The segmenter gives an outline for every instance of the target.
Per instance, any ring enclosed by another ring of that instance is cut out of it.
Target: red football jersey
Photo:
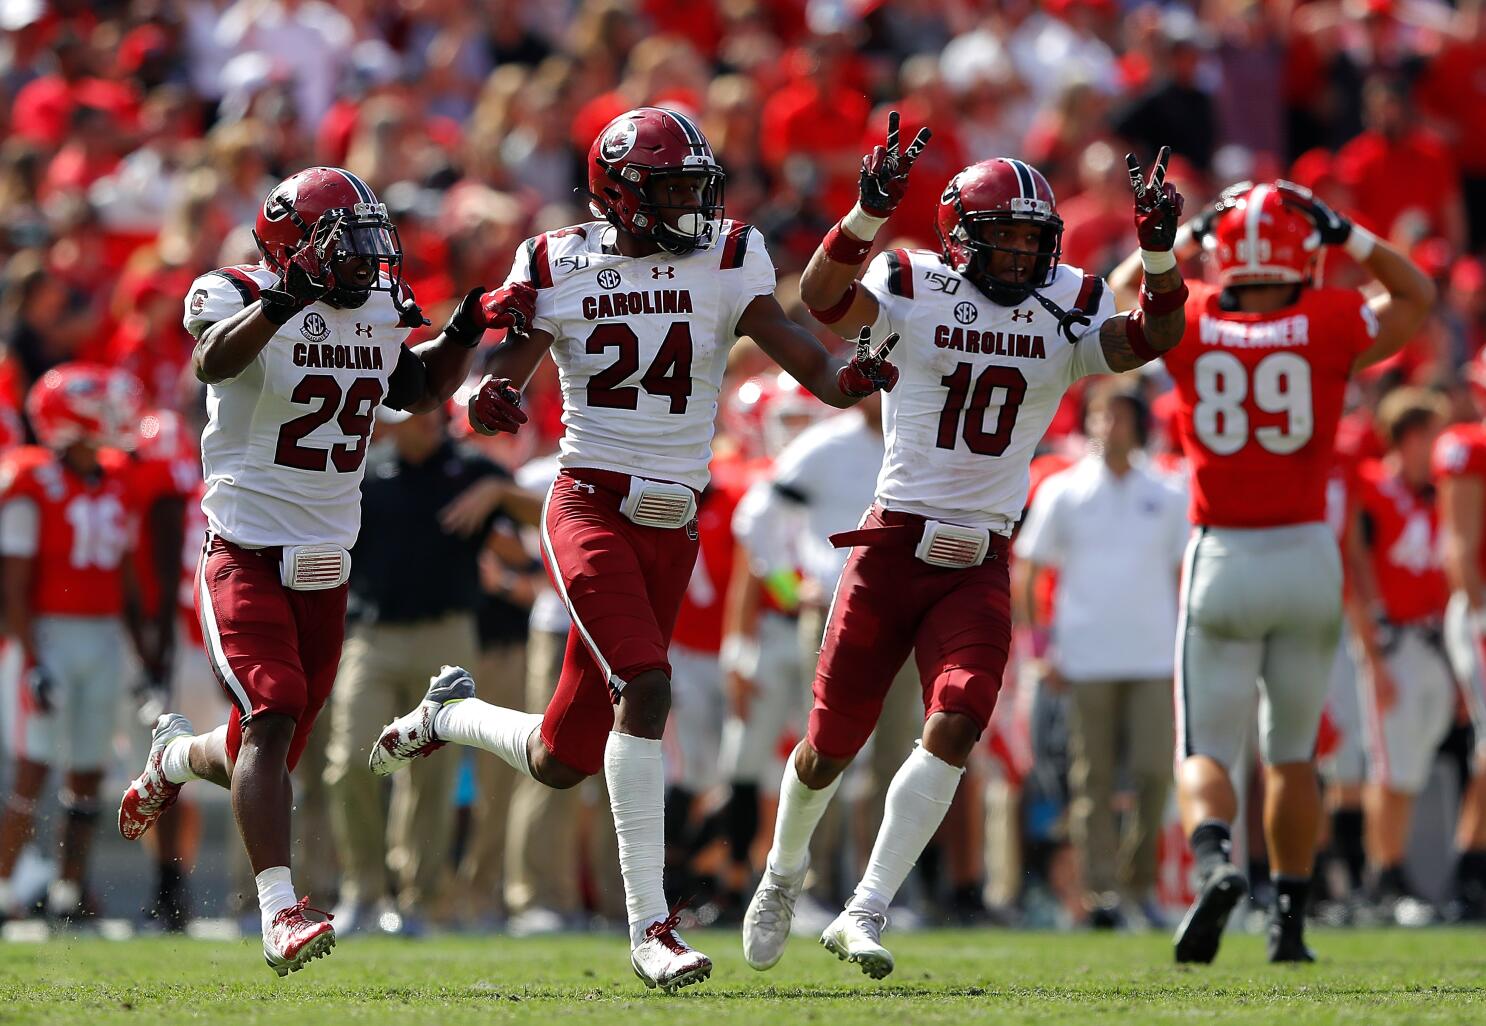
[[[104,472],[91,483],[70,472],[50,450],[28,446],[7,453],[0,475],[0,501],[31,500],[38,510],[38,534],[31,596],[34,615],[121,616],[124,607],[123,562],[132,546],[131,525],[137,508],[130,485],[127,454],[106,450],[99,455]]]
[[[1348,378],[1358,355],[1374,342],[1378,323],[1359,291],[1346,289],[1304,288],[1296,304],[1270,313],[1244,313],[1220,309],[1218,286],[1194,284],[1186,307],[1187,329],[1181,345],[1165,355],[1165,364],[1174,381],[1178,397],[1177,423],[1182,447],[1192,471],[1191,519],[1198,525],[1250,528],[1317,522],[1325,519],[1327,476],[1334,460],[1334,442]]]
[[[133,528],[135,543],[133,561],[140,588],[141,603],[146,615],[153,615],[162,601],[176,602],[175,588],[167,595],[162,596],[154,567],[154,547],[149,528],[149,518],[155,503],[168,498],[191,499],[196,493],[202,477],[200,462],[186,459],[133,459],[129,467],[132,507],[138,516]],[[200,538],[186,543],[199,555]]]
[[[1362,518],[1362,533],[1386,615],[1395,624],[1442,617],[1450,592],[1441,561],[1438,528],[1437,506],[1433,492],[1421,496],[1379,462],[1369,461],[1359,468],[1355,498]]]
[[[698,652],[717,654],[721,648],[726,597],[731,581],[737,544],[731,527],[734,511],[749,486],[748,478],[740,473],[717,473],[715,467],[711,483],[702,500],[697,515],[699,554],[672,633],[673,643]]]
[[[1486,480],[1486,425],[1478,423],[1452,425],[1444,430],[1436,441],[1433,452],[1433,469],[1436,480],[1447,477],[1473,477]],[[1482,573],[1486,575],[1486,545],[1481,545],[1478,554],[1478,563]]]

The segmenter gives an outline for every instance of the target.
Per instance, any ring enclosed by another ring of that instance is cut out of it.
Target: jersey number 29
[[[1193,413],[1194,432],[1205,448],[1218,455],[1231,455],[1241,450],[1250,438],[1249,412],[1244,403],[1248,398],[1261,413],[1286,415],[1283,426],[1265,426],[1252,430],[1253,439],[1266,451],[1279,455],[1293,454],[1310,440],[1314,431],[1310,365],[1299,354],[1279,351],[1264,358],[1253,368],[1252,385],[1246,368],[1238,357],[1226,351],[1213,351],[1200,356],[1194,363],[1194,385],[1198,400]]]
[[[282,425],[276,443],[275,464],[300,470],[324,472],[332,462],[336,470],[347,474],[357,470],[364,460],[375,409],[383,397],[382,383],[377,378],[357,378],[343,391],[336,379],[329,375],[308,375],[300,381],[289,397],[296,404],[320,403],[317,408]],[[328,449],[303,445],[300,440],[335,418],[342,433],[356,439],[355,445],[336,443]]]

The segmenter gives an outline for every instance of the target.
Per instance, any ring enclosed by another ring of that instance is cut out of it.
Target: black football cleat
[[[1269,926],[1267,949],[1270,963],[1313,963],[1317,958],[1305,943],[1303,933],[1298,930],[1286,930],[1277,922],[1272,921]]]
[[[1198,895],[1181,922],[1175,936],[1175,960],[1179,963],[1211,963],[1217,954],[1223,932],[1233,909],[1249,890],[1246,878],[1236,867],[1225,863],[1209,874],[1204,880]]]

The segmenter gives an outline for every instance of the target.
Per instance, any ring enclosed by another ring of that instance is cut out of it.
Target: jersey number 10
[[[1261,426],[1251,432],[1254,439],[1266,451],[1279,455],[1293,454],[1310,440],[1314,431],[1310,365],[1296,353],[1280,352],[1265,357],[1254,367],[1251,384],[1246,367],[1238,357],[1226,351],[1214,351],[1201,355],[1194,363],[1194,385],[1198,400],[1192,416],[1195,435],[1207,449],[1221,457],[1239,452],[1250,438],[1249,412],[1244,402],[1249,399],[1261,413],[1286,415],[1284,426]]]
[[[941,383],[950,390],[939,418],[936,446],[942,449],[956,449],[958,434],[972,453],[989,456],[1001,456],[1009,445],[1019,410],[1027,391],[1027,381],[1019,369],[1006,366],[988,366],[975,379],[971,390],[972,364],[965,362],[957,365],[954,372],[941,378]],[[1005,390],[994,429],[986,431],[985,419],[994,391],[999,388]]]

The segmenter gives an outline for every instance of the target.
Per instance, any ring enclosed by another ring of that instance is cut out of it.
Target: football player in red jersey
[[[208,423],[200,441],[207,488],[201,504],[210,526],[198,573],[197,602],[211,664],[232,708],[228,724],[198,737],[185,717],[171,713],[158,719],[146,768],[128,787],[119,808],[119,830],[128,839],[140,838],[175,800],[185,782],[200,778],[231,789],[234,811],[257,882],[266,962],[283,977],[334,946],[333,925],[295,893],[290,873],[291,773],[333,683],[342,647],[350,549],[360,528],[360,484],[377,405],[424,413],[447,401],[468,372],[484,329],[528,323],[533,304],[519,293],[468,291],[438,336],[410,350],[404,343],[411,331],[426,323],[402,279],[402,252],[396,229],[367,183],[344,169],[314,166],[277,184],[260,207],[254,235],[263,258],[259,264],[216,269],[195,279],[185,300],[184,325],[196,340],[192,368],[207,388]]]
[[[31,833],[34,805],[52,767],[62,771],[61,868],[47,895],[48,914],[67,920],[80,912],[84,875],[98,811],[98,789],[110,755],[113,717],[104,713],[116,707],[122,683],[125,606],[138,597],[129,556],[131,518],[135,516],[126,456],[115,447],[130,447],[143,397],[143,387],[129,375],[97,365],[74,363],[53,368],[36,383],[27,397],[27,415],[42,445],[12,450],[4,460],[0,534],[9,657],[21,680],[16,730],[17,760],[13,789],[0,824],[0,907],[10,912],[9,880],[17,858]],[[141,660],[151,666],[154,654],[140,647]]]
[[[921,742],[893,776],[881,825],[864,874],[848,905],[820,936],[822,945],[876,979],[893,971],[893,956],[881,943],[887,908],[950,808],[968,758],[993,713],[1010,645],[1009,537],[1024,508],[1032,457],[1070,385],[1084,376],[1135,369],[1179,342],[1182,331],[1184,285],[1171,252],[1183,199],[1165,178],[1169,150],[1163,147],[1148,178],[1129,156],[1135,225],[1151,277],[1135,312],[1119,314],[1101,277],[1061,264],[1062,222],[1051,187],[1040,172],[1014,157],[985,160],[959,171],[942,190],[936,225],[941,250],[884,250],[857,281],[876,234],[903,195],[913,160],[928,138],[924,130],[900,154],[898,116],[890,114],[887,142],[862,160],[859,203],[826,235],[802,277],[801,294],[820,320],[847,338],[862,327],[904,334],[899,388],[882,402],[886,449],[872,504],[857,531],[832,536],[832,543],[852,548],[836,590],[815,676],[807,736],[787,761],[768,866],[743,921],[744,956],[754,969],[767,970],[781,958],[808,863],[808,844],[845,770],[870,736],[893,678],[913,651],[926,711]]]
[[[1486,543],[1486,424],[1476,422],[1449,426],[1436,442],[1433,464],[1437,483],[1445,568],[1451,590],[1445,617],[1445,643],[1474,726],[1476,744],[1472,776],[1462,807],[1456,835],[1457,852],[1456,885],[1462,916],[1475,920],[1486,920]]]
[[[1191,471],[1191,518],[1196,526],[1184,563],[1176,676],[1178,792],[1184,824],[1202,876],[1198,895],[1175,935],[1178,962],[1211,962],[1230,911],[1247,890],[1246,878],[1229,860],[1231,826],[1238,809],[1230,774],[1236,772],[1251,721],[1255,686],[1262,679],[1259,749],[1266,766],[1264,822],[1277,896],[1270,923],[1269,956],[1272,961],[1312,961],[1303,939],[1304,914],[1321,811],[1313,755],[1341,624],[1341,563],[1335,535],[1324,522],[1326,485],[1349,375],[1396,352],[1422,323],[1435,296],[1431,282],[1402,255],[1295,185],[1263,184],[1229,189],[1215,206],[1188,225],[1218,269],[1218,283],[1191,282],[1185,343],[1164,359],[1179,397],[1178,430]],[[1342,247],[1378,280],[1383,292],[1370,301],[1358,290],[1318,287],[1312,282],[1317,261],[1324,246]],[[1141,268],[1133,256],[1112,277],[1117,288],[1134,288]]]
[[[723,171],[692,119],[674,111],[644,106],[615,118],[594,141],[588,159],[590,206],[598,220],[539,235],[522,245],[506,288],[536,295],[536,316],[493,352],[488,375],[468,406],[472,425],[483,434],[516,430],[526,419],[518,393],[549,350],[559,369],[564,402],[559,475],[548,496],[542,534],[544,560],[573,618],[561,680],[544,717],[495,707],[475,699],[468,675],[455,667],[436,678],[424,704],[387,727],[373,750],[373,771],[386,774],[447,740],[484,747],[526,775],[553,787],[569,787],[602,770],[607,778],[626,892],[633,970],[646,985],[670,990],[707,979],[712,962],[681,940],[662,888],[664,782],[661,739],[670,703],[668,641],[696,556],[695,497],[706,485],[721,382],[731,344],[744,334],[826,404],[843,408],[897,381],[887,337],[873,354],[865,337],[849,363],[831,356],[813,335],[789,319],[774,296],[774,266],[756,229],[723,216]]]
[[[1425,787],[1439,747],[1455,722],[1456,686],[1444,645],[1442,627],[1449,591],[1442,563],[1431,462],[1432,449],[1450,411],[1445,399],[1423,389],[1399,388],[1384,397],[1377,418],[1390,449],[1382,460],[1363,462],[1357,472],[1355,525],[1344,537],[1348,585],[1347,618],[1362,654],[1359,693],[1367,742],[1366,849],[1374,875],[1372,899],[1382,913],[1403,926],[1426,925],[1434,919],[1434,908],[1418,897],[1403,874],[1414,799]]]

